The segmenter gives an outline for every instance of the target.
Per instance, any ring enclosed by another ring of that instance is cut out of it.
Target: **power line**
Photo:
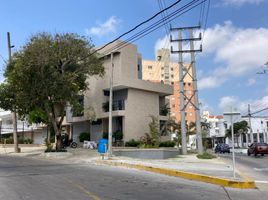
[[[143,25],[144,24],[145,24],[153,19],[162,13],[178,4],[178,3],[182,1],[180,0],[177,1],[166,8],[158,12],[154,15],[148,19],[140,23],[133,28],[126,32],[122,34],[110,42],[106,44],[100,48],[93,52],[93,54],[99,51],[109,45],[118,40],[124,36],[135,30],[139,27]]]
[[[121,42],[117,45],[111,48],[104,52],[102,53],[105,54],[112,51],[117,49],[117,50],[129,45],[127,42],[134,42],[147,35],[161,27],[166,24],[170,22],[176,18],[182,15],[196,7],[207,0],[202,0],[204,1],[198,2],[201,0],[194,0],[189,3],[185,5],[171,14],[169,14],[169,16],[165,18],[165,21],[161,20],[158,21],[151,25],[145,29],[136,34],[126,41],[122,42]]]

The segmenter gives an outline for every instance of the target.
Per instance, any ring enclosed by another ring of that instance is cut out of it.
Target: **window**
[[[161,67],[161,70],[164,70],[164,67]]]
[[[164,74],[161,74],[161,77],[164,77]]]
[[[149,64],[148,69],[152,69],[152,66],[150,65]]]
[[[104,95],[105,96],[109,96],[110,92],[108,91],[103,91]]]
[[[192,116],[192,113],[190,111],[189,115]]]
[[[174,85],[174,82],[172,80],[171,85]]]
[[[174,78],[174,75],[171,75],[171,78]]]
[[[191,86],[191,83],[188,83],[188,86]]]
[[[140,65],[137,66],[138,71],[140,71]]]
[[[171,67],[171,71],[173,71],[173,67]]]
[[[175,104],[173,104],[172,107],[175,108]]]

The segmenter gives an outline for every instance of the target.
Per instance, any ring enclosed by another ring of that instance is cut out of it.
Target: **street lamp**
[[[234,180],[236,178],[235,171],[235,160],[234,145],[234,134],[233,121],[233,117],[236,116],[240,116],[240,113],[238,112],[233,112],[233,109],[232,106],[230,112],[224,112],[224,116],[228,117],[230,116],[231,129],[232,141],[232,156],[233,172],[233,176]]]
[[[110,85],[109,94],[110,92],[109,97],[109,114],[108,131],[108,155],[111,156],[112,156],[112,114],[113,98],[113,73],[114,65],[113,60],[114,52],[111,52],[111,62],[110,79]]]
[[[2,132],[2,119],[0,117],[0,144],[2,141],[2,134],[1,136]]]

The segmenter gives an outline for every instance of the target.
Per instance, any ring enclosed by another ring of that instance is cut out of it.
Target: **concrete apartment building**
[[[140,139],[140,137],[149,132],[149,127],[148,125],[151,120],[150,116],[154,116],[158,118],[159,122],[167,120],[168,117],[161,115],[160,110],[166,104],[165,97],[173,93],[173,88],[169,85],[158,83],[154,83],[142,80],[142,67],[141,56],[137,51],[137,47],[131,43],[121,49],[113,51],[113,60],[111,58],[111,54],[106,51],[121,42],[115,42],[112,46],[110,45],[105,48],[100,52],[104,67],[105,67],[105,76],[102,78],[90,77],[88,80],[90,90],[86,91],[81,101],[84,105],[85,110],[83,116],[74,116],[65,123],[65,130],[73,134],[73,139],[76,140],[81,132],[91,132],[91,140],[98,141],[98,139],[102,138],[104,133],[108,133],[108,118],[109,88],[109,81],[111,73],[112,60],[114,65],[113,72],[113,109],[112,113],[113,119],[113,132],[120,131],[123,133],[123,141],[125,142],[131,139]]]
[[[142,60],[142,79],[153,82],[159,82],[173,86],[173,93],[168,99],[170,110],[171,117],[173,117],[178,123],[180,120],[180,103],[179,68],[179,63],[170,62],[170,49],[162,49],[157,51],[155,61],[149,60]],[[189,99],[193,92],[193,88],[192,79],[190,75],[186,74],[185,79],[184,86],[185,94]],[[195,111],[194,107],[190,104],[188,104],[185,111],[187,123],[195,122]],[[189,66],[190,65],[184,65],[184,73]],[[190,74],[192,74],[191,72],[190,70]]]
[[[160,125],[169,118],[160,112],[162,107],[167,103],[165,97],[173,94],[173,89],[171,86],[159,83],[154,83],[142,80],[142,68],[141,55],[137,52],[137,48],[134,44],[129,44],[121,49],[113,52],[113,107],[112,116],[113,132],[119,131],[123,133],[123,142],[133,139],[140,139],[140,137],[149,132],[149,122],[151,122],[151,116],[157,117]],[[103,78],[91,77],[87,80],[89,84],[89,89],[80,97],[80,103],[84,105],[84,113],[77,114],[77,116],[72,116],[70,110],[67,106],[66,117],[63,123],[62,132],[67,134],[77,142],[81,132],[90,132],[92,141],[98,141],[106,133],[108,133],[108,119],[109,89],[109,83],[111,72],[111,53],[106,53],[107,50],[120,43],[119,41],[113,44],[108,46],[99,52],[105,68],[105,74]],[[34,125],[30,125],[24,121],[18,121],[18,135],[22,134],[26,137],[32,138],[35,144],[43,144],[47,134],[47,127],[40,128]],[[2,134],[12,134],[12,115],[10,114],[1,117],[1,125]]]

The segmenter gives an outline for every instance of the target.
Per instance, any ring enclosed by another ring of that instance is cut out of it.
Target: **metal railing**
[[[117,101],[113,101],[112,108],[113,111],[120,110],[125,110],[125,104],[124,100],[115,100]],[[109,101],[106,102],[102,104],[104,105],[102,107],[104,112],[108,112],[109,110]]]

